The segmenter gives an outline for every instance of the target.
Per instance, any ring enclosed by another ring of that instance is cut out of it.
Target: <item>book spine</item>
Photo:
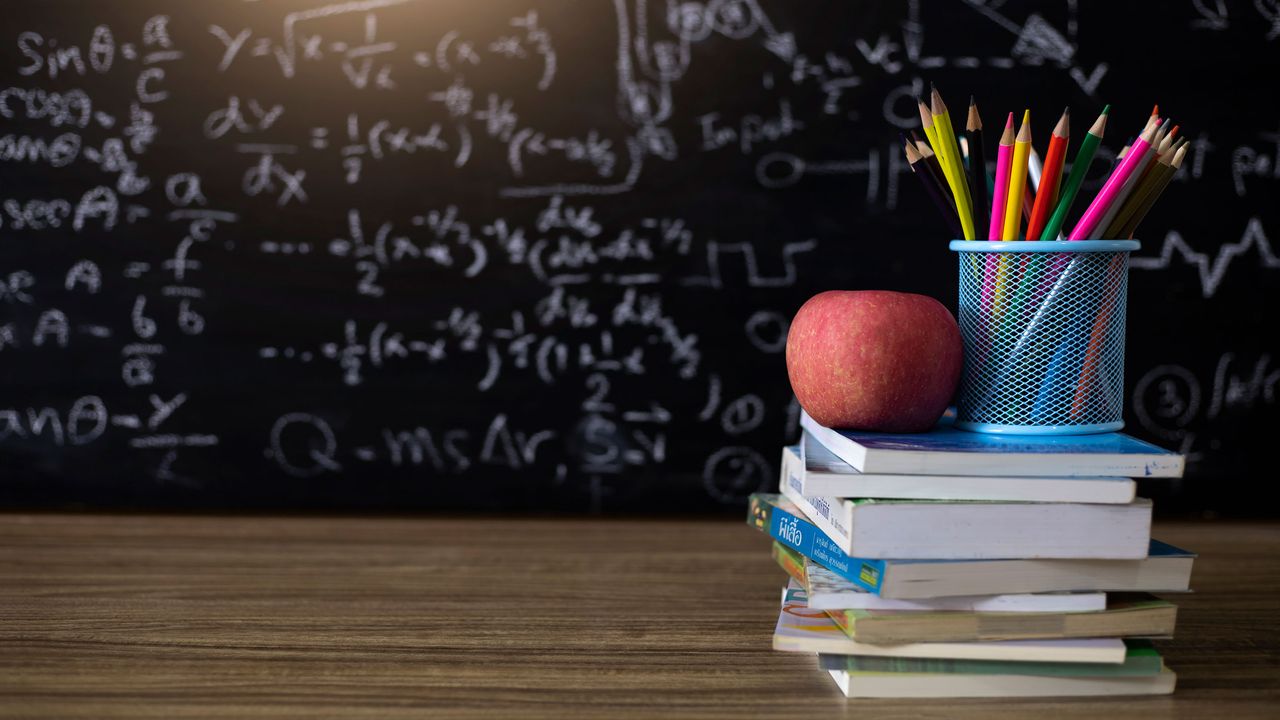
[[[775,540],[771,547],[771,554],[779,566],[791,577],[807,589],[808,583],[804,565],[803,557],[796,552],[782,545]]]
[[[832,542],[824,533],[811,523],[775,506],[769,505],[768,533],[781,544],[795,550],[869,592],[879,593],[884,572],[884,561],[852,559]]]

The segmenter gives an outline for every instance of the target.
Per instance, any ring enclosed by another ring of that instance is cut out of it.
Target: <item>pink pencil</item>
[[[991,219],[989,229],[989,241],[1001,241],[1014,143],[1014,119],[1011,111],[999,142],[995,180],[993,190]],[[1003,272],[1004,260],[993,254],[987,254],[984,259],[982,299],[984,312],[994,319],[1001,309],[996,304],[998,289]],[[983,350],[977,360],[980,364],[985,358],[985,350],[989,343],[983,341],[980,345]],[[991,333],[993,328],[983,328],[984,333]]]
[[[1152,141],[1159,126],[1159,118],[1152,117],[1144,130],[1125,155],[1123,160],[1112,173],[1101,190],[1091,203],[1067,239],[1073,241],[1088,239],[1117,197],[1125,183],[1140,165],[1142,160],[1150,150]]]
[[[1007,122],[999,143],[997,163],[993,193],[993,201],[989,231],[989,240],[998,241],[1002,239],[1002,227],[1008,190],[1008,185],[1013,153],[1014,137],[1014,118],[1011,111],[1008,116]]]

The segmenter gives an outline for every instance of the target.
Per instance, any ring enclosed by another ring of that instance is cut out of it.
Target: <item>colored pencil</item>
[[[1052,209],[1057,203],[1061,179],[1061,174],[1069,138],[1069,109],[1065,109],[1052,133],[1041,180],[1037,192],[1027,231],[1027,239],[1039,240],[1048,221]]]
[[[935,150],[938,154],[955,199],[958,212],[966,241],[976,239],[970,200],[965,172],[960,159],[960,155],[949,113],[936,87],[931,87],[931,113],[933,117],[936,140]]]
[[[1001,240],[1003,235],[1003,224],[1008,191],[1008,183],[1013,151],[1014,135],[1013,115],[1011,111],[1008,116],[1005,128],[999,141],[995,181],[992,197],[992,209],[988,239],[995,241]]]
[[[1127,199],[1120,211],[1099,236],[1105,239],[1112,239],[1125,237],[1120,234],[1125,225],[1132,219],[1138,208],[1143,206],[1156,187],[1160,185],[1166,171],[1172,172],[1172,156],[1167,154],[1159,156],[1151,163],[1133,191]]]
[[[1150,121],[1142,133],[1132,146],[1123,160],[1112,173],[1067,238],[1074,241],[1086,239],[1097,230],[1097,225],[1122,190],[1126,182],[1134,173],[1148,153],[1156,129],[1156,121]]]
[[[930,145],[936,154],[939,145],[934,124],[933,117],[928,106],[921,97],[917,96],[918,111],[920,115],[921,119],[922,128]]]
[[[949,205],[953,208],[955,207],[954,200],[951,196],[948,185],[936,155],[925,140],[920,138],[916,131],[912,131],[912,136],[915,143],[915,149],[922,156],[925,168],[929,175],[937,184]]]
[[[1180,127],[1175,124],[1158,144],[1156,149],[1157,155],[1163,155],[1168,152],[1174,141]]]
[[[1140,142],[1135,142],[1123,156],[1129,160],[1122,162],[1113,175],[1123,172],[1122,168],[1129,168],[1129,177],[1123,180],[1091,234],[1104,239],[1110,237],[1107,230],[1141,179],[1147,172],[1159,146],[1170,125],[1168,119],[1162,124],[1158,121],[1158,105],[1139,139],[1149,143],[1150,147],[1144,148]],[[1091,391],[1103,381],[1091,382],[1092,378],[1104,370],[1099,363],[1099,358],[1112,317],[1117,293],[1107,293],[1092,328],[1081,364],[1071,408],[1072,418],[1078,418],[1085,412]],[[1117,255],[1108,266],[1103,287],[1110,287],[1118,283],[1123,272],[1123,262]],[[1154,125],[1155,130],[1150,137],[1146,136]]]
[[[905,141],[904,146],[909,166],[914,175],[919,179],[924,188],[926,193],[934,203],[953,233],[959,236],[962,232],[955,208],[948,204],[939,185],[923,168],[928,168],[920,154],[911,141]]]
[[[1156,155],[1155,147],[1163,140],[1163,136],[1170,125],[1168,119],[1157,131],[1152,140],[1152,148],[1139,159],[1130,177],[1125,181],[1109,206],[1096,225],[1095,232],[1104,232],[1111,224],[1133,192],[1138,183],[1146,173]],[[1104,233],[1098,237],[1106,237]]]
[[[984,147],[982,122],[975,102],[971,95],[966,125],[965,136],[969,150],[969,170],[968,177],[970,197],[972,201],[975,230],[989,226],[991,209],[987,181],[987,166]]]
[[[1157,131],[1152,141],[1153,148],[1157,148],[1162,144],[1165,137],[1166,137],[1172,126],[1172,118],[1166,118],[1159,126]]]
[[[1031,143],[1030,112],[1027,108],[1015,140],[1009,176],[1009,187],[1007,196],[1003,229],[1001,239],[1006,241],[1017,240],[1021,229],[1022,214],[1021,209],[1028,168],[1028,156]]]
[[[1136,208],[1133,214],[1117,233],[1117,237],[1126,238],[1132,237],[1138,226],[1153,206],[1156,201],[1168,186],[1181,167],[1187,150],[1185,143],[1174,152],[1169,169],[1165,170],[1157,186],[1153,188],[1142,204]]]
[[[1106,105],[1085,136],[1075,157],[1066,183],[1060,194],[1057,206],[1041,234],[1041,240],[1057,240],[1067,216],[1093,160],[1103,137],[1110,106]]]

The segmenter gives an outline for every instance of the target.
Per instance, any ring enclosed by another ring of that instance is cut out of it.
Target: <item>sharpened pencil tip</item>
[[[1029,108],[1024,110],[1024,115],[1022,121],[1023,125],[1029,123],[1030,117],[1030,112]]]
[[[1106,104],[1108,105],[1105,105],[1101,113],[1099,114],[1104,115],[1108,115],[1109,113],[1110,108],[1110,104]]]
[[[970,97],[970,104],[968,108],[966,120],[966,131],[971,132],[979,132],[982,128],[982,122],[975,102],[972,95]]]
[[[1069,111],[1069,106],[1068,106],[1064,108],[1063,115],[1065,116],[1069,116],[1070,110]]]
[[[1012,128],[1014,124],[1014,117],[1013,112],[1009,112],[1006,124],[1006,128]]]

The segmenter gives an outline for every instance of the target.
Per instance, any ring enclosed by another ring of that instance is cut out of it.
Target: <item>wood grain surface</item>
[[[1159,523],[1156,536],[1199,552],[1191,595],[1173,596],[1181,606],[1177,639],[1161,645],[1180,682],[1174,697],[1096,701],[846,701],[813,658],[769,649],[783,575],[769,557],[767,538],[738,521],[337,518],[0,514],[0,717],[142,718],[701,717],[823,717],[860,715],[873,718],[1114,717],[1259,718],[1280,716],[1280,524]]]

